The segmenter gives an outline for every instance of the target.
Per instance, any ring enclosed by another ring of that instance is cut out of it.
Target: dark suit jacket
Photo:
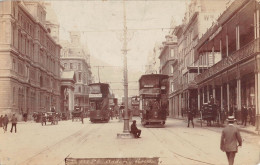
[[[239,146],[242,146],[242,139],[239,131],[236,127],[232,125],[229,125],[225,127],[222,132],[221,139],[220,147],[222,151],[229,152],[233,151],[237,151],[237,144],[238,142]]]

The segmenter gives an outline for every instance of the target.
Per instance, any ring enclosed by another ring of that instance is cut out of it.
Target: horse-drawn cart
[[[42,113],[41,121],[42,127],[45,123],[46,126],[46,122],[50,122],[52,126],[53,125],[57,125],[58,123],[58,114],[54,112],[49,112],[45,113]]]
[[[201,111],[201,125],[202,127],[202,122],[205,121],[207,122],[207,126],[211,126],[212,122],[214,122],[218,120],[218,114],[217,109],[218,109],[216,104],[211,104],[205,103],[207,104],[203,104]]]

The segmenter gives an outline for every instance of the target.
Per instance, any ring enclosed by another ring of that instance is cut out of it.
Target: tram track
[[[216,165],[217,164],[207,162],[205,161],[200,160],[189,157],[172,150],[169,146],[163,143],[161,143],[164,147],[168,149],[168,151],[169,151],[173,154],[175,158],[179,157],[178,160],[181,161],[180,158],[182,158],[192,161],[196,162],[200,164],[212,165]],[[178,136],[177,137],[176,134],[166,128],[163,129],[165,129],[169,132],[176,136],[182,144],[185,145],[183,144],[188,144],[190,147],[191,143],[189,141],[188,143],[186,139],[185,141],[182,137]],[[148,130],[158,141],[162,142],[165,141],[161,138],[163,137],[158,137],[158,133],[157,135],[154,130],[153,132],[152,129],[148,129]],[[192,144],[193,148],[194,148],[201,152],[205,153],[204,154],[206,153],[202,151],[202,150],[197,147],[193,145]],[[180,162],[181,164],[183,163],[181,162]]]
[[[74,144],[69,145],[71,146],[66,146],[67,148],[71,148],[70,151],[66,156],[68,156],[76,150],[78,146],[81,146],[88,138],[92,133],[97,131],[101,129],[104,125],[102,124],[101,123],[99,127],[94,126],[96,125],[90,124],[92,125],[88,125],[88,127],[89,129],[87,131],[85,127],[70,135],[49,146],[48,146],[43,149],[25,160],[24,160],[20,163],[17,164],[22,165],[28,165],[42,155],[47,152],[52,152],[50,151],[54,150],[60,146],[62,146],[68,142],[74,141]],[[64,162],[64,158],[61,162],[60,162],[56,164],[60,164]],[[90,126],[92,128],[89,128]]]

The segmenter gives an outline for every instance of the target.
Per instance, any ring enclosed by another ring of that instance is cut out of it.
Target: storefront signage
[[[92,98],[101,98],[102,96],[102,94],[89,94],[89,97]]]
[[[153,87],[153,85],[144,85],[144,87]]]

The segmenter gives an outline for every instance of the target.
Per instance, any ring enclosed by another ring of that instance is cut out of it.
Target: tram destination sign
[[[159,159],[158,157],[154,157],[152,158],[66,158],[65,161],[65,165],[158,165]]]
[[[102,96],[102,94],[89,94],[89,97],[92,98],[101,98]]]

